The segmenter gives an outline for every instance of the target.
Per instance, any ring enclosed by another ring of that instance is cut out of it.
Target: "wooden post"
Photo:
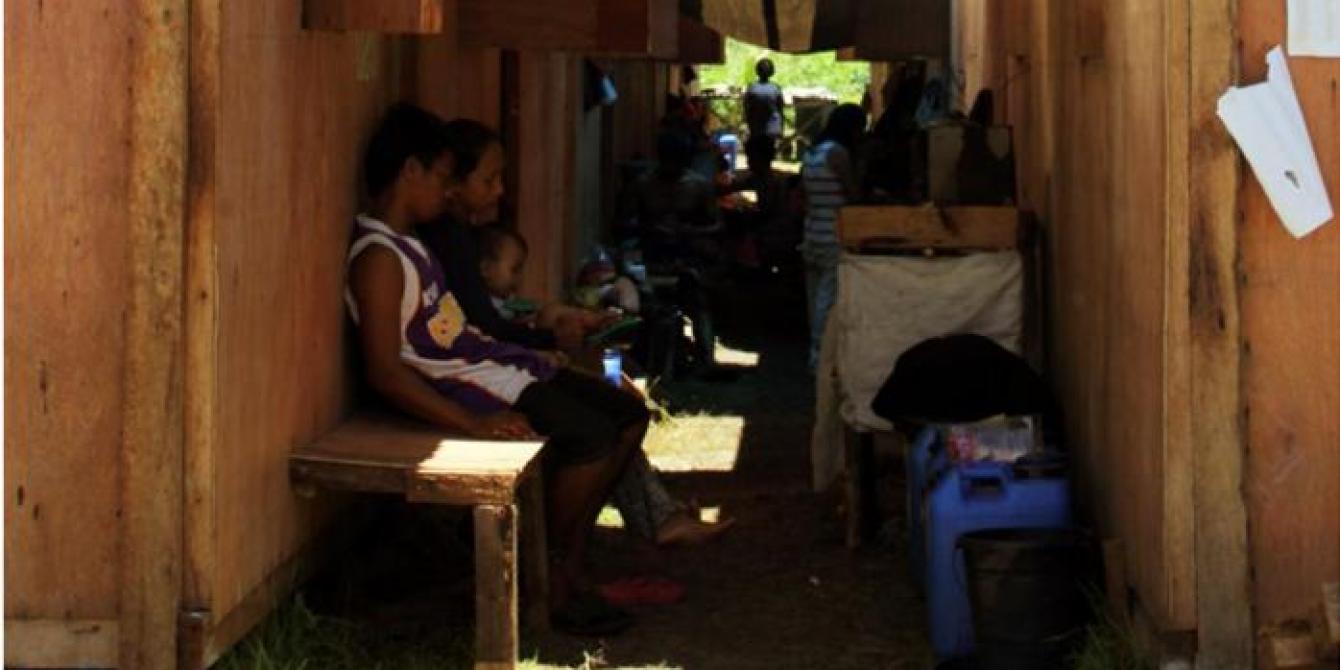
[[[218,172],[216,142],[220,105],[220,33],[222,21],[221,0],[190,0],[188,110],[189,155],[188,160],[184,275],[183,462],[183,566],[181,604],[179,615],[179,669],[205,668],[206,638],[214,622],[210,608],[213,602],[212,586],[215,575],[215,457],[218,323],[217,258],[215,187]]]
[[[515,668],[519,654],[516,570],[516,505],[479,505],[474,508],[475,555],[476,567],[476,653],[474,666],[476,670],[499,670]]]
[[[1217,97],[1236,79],[1237,48],[1236,0],[1185,0],[1190,5],[1189,208],[1190,374],[1195,483],[1195,539],[1198,648],[1197,666],[1228,669],[1252,667],[1254,658],[1249,555],[1243,480],[1245,455],[1241,395],[1241,350],[1239,309],[1237,229],[1239,184],[1239,161],[1234,146],[1215,113]]]
[[[177,662],[176,637],[181,581],[182,535],[182,300],[183,230],[188,143],[187,134],[188,0],[138,0],[133,4],[134,20],[131,72],[130,154],[128,268],[130,276],[126,317],[125,386],[121,496],[123,528],[120,574],[120,667],[126,670],[173,667]]]
[[[544,502],[544,485],[542,472],[538,468],[521,486],[522,507],[520,520],[523,546],[521,556],[524,567],[522,576],[526,603],[526,622],[535,631],[546,631],[549,626],[549,572],[546,513]]]

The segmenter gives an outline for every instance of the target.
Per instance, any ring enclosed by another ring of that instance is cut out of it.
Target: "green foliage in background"
[[[726,85],[742,88],[756,79],[754,67],[758,58],[765,56],[772,58],[776,71],[773,81],[783,87],[825,87],[835,94],[841,102],[859,103],[870,79],[869,64],[864,62],[838,62],[834,52],[797,55],[777,52],[731,39],[726,40],[726,63],[719,65],[706,65],[699,68],[702,87]]]

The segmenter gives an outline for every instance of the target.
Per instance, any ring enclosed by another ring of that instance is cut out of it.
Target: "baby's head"
[[[486,288],[493,297],[506,298],[513,296],[519,287],[528,248],[524,238],[513,229],[497,224],[484,227],[479,230],[480,269]]]

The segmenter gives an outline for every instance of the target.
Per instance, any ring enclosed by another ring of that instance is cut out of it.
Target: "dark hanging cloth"
[[[875,414],[889,421],[910,420],[933,423],[960,423],[977,421],[996,415],[1042,415],[1045,425],[1056,426],[1057,410],[1051,394],[1044,381],[1024,360],[986,337],[978,335],[953,335],[926,340],[910,348],[899,357],[893,371],[870,404]]]
[[[707,26],[729,37],[779,51],[791,53],[805,53],[834,49],[851,45],[856,0],[710,0],[680,0],[680,14],[703,22]]]

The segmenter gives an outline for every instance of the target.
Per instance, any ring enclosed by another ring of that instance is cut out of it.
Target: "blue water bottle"
[[[607,382],[616,387],[622,386],[622,357],[621,352],[613,348],[609,348],[604,351],[603,358],[603,365],[604,377]]]

